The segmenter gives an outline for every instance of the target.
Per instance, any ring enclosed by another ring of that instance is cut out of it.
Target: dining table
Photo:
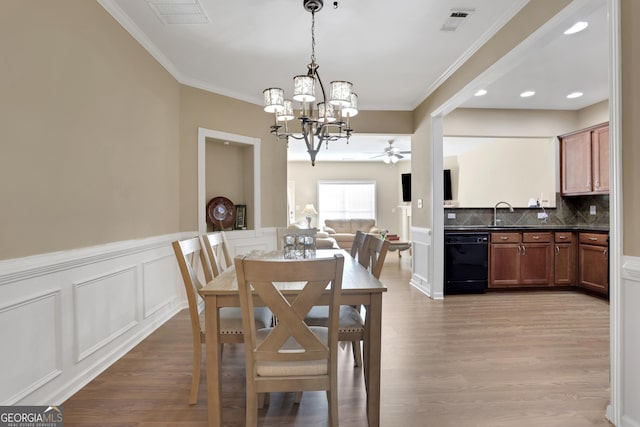
[[[338,253],[344,255],[343,281],[340,301],[341,305],[365,306],[365,327],[363,343],[363,362],[366,397],[367,420],[370,427],[378,427],[380,423],[380,385],[381,357],[382,297],[387,288],[365,268],[345,251],[340,249],[318,249],[312,256],[316,258],[331,257]],[[237,338],[220,333],[219,324],[219,309],[225,307],[240,307],[236,270],[232,266],[224,271],[199,290],[199,294],[203,298],[205,307],[205,321],[207,400],[209,426],[217,427],[222,425],[221,366],[221,344],[229,342],[238,342]],[[290,260],[285,258],[283,251],[253,251],[245,256],[254,259],[282,260],[284,269]],[[289,299],[293,299],[302,289],[304,282],[296,286],[288,285],[280,291]],[[319,302],[328,304],[329,292]],[[254,305],[258,306],[263,304],[256,295]]]

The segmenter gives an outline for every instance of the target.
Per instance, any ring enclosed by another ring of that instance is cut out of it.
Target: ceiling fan
[[[383,154],[378,155],[371,158],[375,158],[382,157],[382,160],[387,164],[396,163],[405,157],[401,154],[410,154],[412,151],[402,151],[398,148],[393,146],[394,140],[392,139],[388,141],[389,146],[385,148]]]

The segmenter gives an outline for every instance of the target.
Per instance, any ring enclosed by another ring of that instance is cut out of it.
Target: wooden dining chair
[[[209,269],[210,277],[205,276],[205,280],[209,281],[231,266],[233,261],[230,256],[228,245],[224,232],[220,231],[216,232],[204,234],[200,236],[201,242],[207,256],[209,263]]]
[[[203,285],[199,277],[200,270],[207,281],[216,276],[213,272],[199,237],[176,241],[172,243],[185,288],[190,318],[194,353],[193,354],[192,381],[189,399],[189,403],[193,405],[197,403],[202,361],[202,346],[205,342],[205,328],[204,315],[200,313],[200,298],[198,291]],[[239,343],[243,342],[241,309],[226,307],[219,310],[219,322],[221,347],[226,343]],[[256,315],[256,321],[261,327],[271,326],[272,313],[267,309],[262,308]]]
[[[258,393],[322,390],[327,392],[330,426],[338,427],[337,348],[338,320],[344,258],[338,254],[331,258],[284,260],[259,260],[236,256],[235,262],[245,336],[246,414],[245,426],[257,426]],[[329,294],[329,320],[326,326],[308,326],[304,321],[305,315],[328,290]],[[278,321],[273,328],[257,329],[254,320],[254,295],[258,297],[271,309]],[[304,282],[303,289],[289,301],[286,288],[292,282]]]
[[[350,253],[353,258],[358,260],[365,268],[368,268],[369,257],[364,255],[367,249],[364,243],[368,243],[366,238],[367,234],[359,230],[357,230],[355,234]]]
[[[362,366],[362,358],[361,343],[364,337],[364,321],[362,317],[360,306],[352,306],[342,305],[340,309],[338,338],[340,342],[350,342],[354,359],[354,364],[357,368]],[[388,250],[389,242],[374,235],[363,233],[365,238],[357,255],[359,263],[369,270],[374,277],[379,278],[381,273]],[[305,320],[310,325],[325,325],[328,318],[326,307],[316,306],[310,311]]]

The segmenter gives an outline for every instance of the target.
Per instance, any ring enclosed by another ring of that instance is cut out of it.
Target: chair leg
[[[302,396],[302,392],[300,391],[294,393],[294,403],[299,404],[301,401]]]
[[[356,367],[361,367],[362,365],[362,355],[360,341],[352,341],[351,343],[354,360],[354,363]]]
[[[333,386],[331,390],[327,390],[328,407],[329,411],[329,423],[330,427],[339,427],[338,406],[337,391]]]
[[[199,343],[197,343],[194,348],[193,358],[192,379],[190,394],[189,399],[189,404],[194,405],[197,403],[199,387],[201,369],[202,357],[202,345]]]
[[[252,392],[247,392],[246,397],[246,418],[245,427],[257,427],[257,411],[258,397],[256,393]]]

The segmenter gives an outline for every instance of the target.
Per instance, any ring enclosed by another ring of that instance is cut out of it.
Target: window
[[[336,219],[369,218],[376,219],[376,185],[375,181],[318,181],[318,225],[324,225],[324,219]]]

